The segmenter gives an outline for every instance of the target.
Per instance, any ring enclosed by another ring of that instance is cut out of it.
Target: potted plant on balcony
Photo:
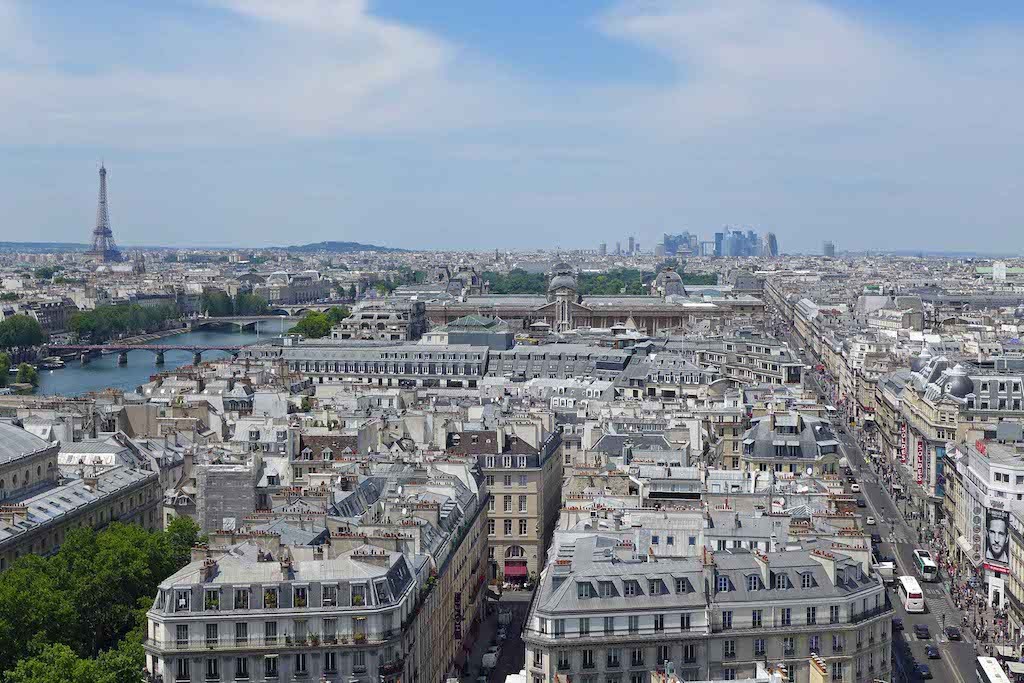
[[[310,641],[311,646],[318,646],[320,641],[319,634],[313,633],[309,635]]]
[[[354,635],[354,642],[358,643],[362,643],[366,641],[366,635],[363,633],[358,633]]]
[[[359,606],[363,605],[364,601],[364,600],[363,596],[359,595],[354,595],[352,601],[354,606]]]

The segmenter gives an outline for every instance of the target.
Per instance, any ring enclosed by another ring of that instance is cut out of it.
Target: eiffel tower
[[[115,244],[109,222],[107,195],[106,170],[102,163],[99,172],[100,183],[97,208],[96,225],[92,233],[92,247],[86,254],[95,259],[105,262],[117,262],[123,259]]]

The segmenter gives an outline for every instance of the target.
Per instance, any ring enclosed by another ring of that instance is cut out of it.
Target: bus
[[[931,582],[939,581],[938,569],[937,565],[931,557],[928,551],[921,549],[915,549],[913,552],[914,565],[924,581]]]
[[[916,578],[909,576],[900,576],[898,580],[898,593],[904,609],[908,613],[921,613],[925,612],[925,601],[923,592]]]
[[[1004,671],[996,658],[984,656],[977,657],[976,667],[977,683],[1010,683],[1010,679]]]

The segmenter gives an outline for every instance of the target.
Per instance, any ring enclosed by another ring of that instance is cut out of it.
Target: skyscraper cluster
[[[762,252],[761,241],[756,231],[752,230],[733,230],[727,227],[721,232],[715,232],[715,256],[729,256],[733,257],[752,256],[760,256]]]

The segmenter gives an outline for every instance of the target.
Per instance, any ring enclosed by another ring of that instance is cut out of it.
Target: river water
[[[193,357],[191,351],[177,350],[165,352],[165,362],[163,366],[155,365],[156,353],[145,350],[134,350],[129,352],[127,366],[117,366],[117,353],[93,357],[90,363],[84,366],[77,360],[67,360],[65,368],[53,370],[39,369],[39,385],[36,394],[74,396],[111,387],[129,391],[149,381],[151,375],[191,364]],[[281,323],[274,321],[259,322],[260,328],[257,332],[239,332],[237,327],[204,328],[199,330],[166,337],[156,340],[151,344],[214,345],[245,345],[280,334]],[[203,351],[203,360],[210,360],[224,357],[231,354],[220,351]]]

